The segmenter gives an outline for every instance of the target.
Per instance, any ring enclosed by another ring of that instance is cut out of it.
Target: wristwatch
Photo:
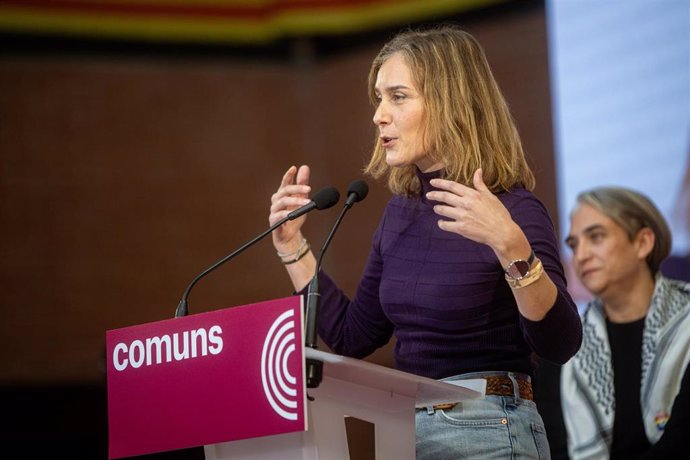
[[[518,259],[511,261],[507,268],[504,270],[507,278],[514,280],[521,280],[526,277],[530,274],[530,270],[535,258],[535,254],[533,250],[532,250],[528,259],[528,260]]]

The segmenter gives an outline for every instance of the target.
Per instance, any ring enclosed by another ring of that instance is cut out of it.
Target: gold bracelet
[[[310,250],[310,245],[307,243],[304,250],[300,253],[298,252],[296,257],[294,259],[287,261],[283,261],[281,262],[285,265],[293,264],[295,263],[304,257]]]
[[[279,256],[278,257],[282,259],[282,258],[295,256],[300,254],[307,242],[306,238],[303,237],[297,250],[293,252],[289,253],[282,253],[278,251],[275,253]]]
[[[531,267],[529,275],[523,278],[518,280],[511,278],[506,275],[505,279],[512,289],[520,289],[525,287],[535,282],[540,279],[544,271],[543,266],[541,260],[537,259],[537,262],[533,269]]]

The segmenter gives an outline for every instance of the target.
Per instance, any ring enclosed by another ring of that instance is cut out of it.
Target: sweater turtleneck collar
[[[439,190],[434,187],[430,184],[431,179],[440,178],[442,174],[442,169],[427,172],[423,172],[418,168],[416,168],[416,175],[420,181],[421,187],[420,199],[422,203],[428,203],[431,201],[426,198],[426,193],[435,190]]]

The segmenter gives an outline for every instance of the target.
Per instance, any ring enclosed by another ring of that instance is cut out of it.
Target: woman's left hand
[[[499,248],[508,244],[514,237],[517,225],[513,220],[508,211],[495,194],[490,191],[483,181],[482,170],[478,169],[473,176],[473,182],[474,188],[466,186],[450,180],[438,179],[431,180],[431,185],[441,190],[428,192],[426,196],[429,200],[440,202],[434,206],[434,212],[445,219],[438,220],[438,225],[442,230],[456,233],[474,241],[488,245],[493,248]]]

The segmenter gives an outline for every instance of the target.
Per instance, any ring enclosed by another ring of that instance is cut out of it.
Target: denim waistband
[[[510,378],[514,378],[518,380],[523,380],[531,382],[531,377],[527,374],[517,372],[501,371],[480,371],[474,372],[461,374],[441,379],[441,381],[468,380],[466,379],[478,379],[497,376],[504,376]]]

